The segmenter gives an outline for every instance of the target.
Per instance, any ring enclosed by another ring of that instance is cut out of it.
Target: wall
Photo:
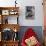
[[[20,14],[19,19],[19,24],[22,26],[43,26],[43,11],[42,0],[17,0],[18,5],[16,5],[20,7],[20,8],[19,14],[20,12],[19,16]],[[25,7],[27,6],[35,6],[35,19],[33,20],[30,19],[30,20],[25,19]],[[0,0],[0,6],[4,7],[5,5],[5,7],[10,6],[14,6],[15,5],[14,1],[16,0],[8,0],[10,1],[6,0]]]
[[[20,1],[19,1],[21,6],[20,11],[21,9],[20,14],[20,18],[19,18],[20,22],[20,25],[25,26],[42,26],[43,24],[43,13],[42,8],[43,8],[42,4],[42,0],[23,0],[25,1],[22,0]],[[26,20],[25,17],[25,7],[28,6],[35,6],[35,19],[33,20],[29,19],[31,20]],[[28,3],[27,4],[27,2],[28,2]],[[21,21],[20,19],[21,18]]]

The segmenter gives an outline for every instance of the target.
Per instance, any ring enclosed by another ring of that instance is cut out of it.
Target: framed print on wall
[[[2,15],[9,15],[9,10],[2,10]]]
[[[26,19],[34,19],[35,17],[35,7],[33,6],[26,6]]]

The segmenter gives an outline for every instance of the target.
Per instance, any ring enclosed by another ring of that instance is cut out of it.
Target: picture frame
[[[8,24],[18,24],[18,16],[11,16],[9,17],[8,18]]]
[[[34,19],[35,17],[35,7],[33,6],[26,6],[26,19]]]
[[[12,16],[14,15],[10,16],[3,16],[2,23],[5,24],[18,24],[18,16]]]
[[[10,28],[5,28],[4,30],[3,28],[2,35],[1,36],[3,41],[7,41],[12,40],[12,33],[13,35],[12,31],[13,32]]]
[[[9,10],[2,10],[2,15],[9,15]]]
[[[16,15],[18,12],[15,10],[10,10],[9,13],[11,15]]]
[[[8,28],[4,28],[2,32],[2,35],[1,36],[3,41],[5,41],[14,40],[12,41],[18,40],[18,32],[14,32],[12,29]]]

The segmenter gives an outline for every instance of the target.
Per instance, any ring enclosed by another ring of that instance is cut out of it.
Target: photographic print
[[[35,7],[33,6],[26,6],[26,19],[34,19],[35,15]]]

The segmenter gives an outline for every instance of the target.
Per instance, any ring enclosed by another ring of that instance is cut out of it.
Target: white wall
[[[20,14],[19,20],[19,24],[22,26],[43,26],[43,11],[42,0],[17,0],[18,4],[19,5],[16,5],[20,7],[20,11],[19,14],[20,12],[19,16]],[[27,6],[35,6],[35,19],[33,20],[30,19],[30,20],[25,19],[25,7]],[[0,0],[0,6],[3,6],[1,7],[6,6],[14,6],[15,5],[14,1],[16,0]]]
[[[18,20],[20,20],[20,25],[21,25],[24,26],[22,25],[27,26],[42,26],[43,24],[43,13],[42,8],[43,10],[42,1],[43,0],[23,0],[25,1],[22,0],[21,1],[17,1],[19,2],[21,6],[20,11],[21,9],[20,14],[20,18],[22,18]],[[26,20],[25,17],[25,6],[35,6],[35,19],[33,20],[29,19],[31,20]]]

